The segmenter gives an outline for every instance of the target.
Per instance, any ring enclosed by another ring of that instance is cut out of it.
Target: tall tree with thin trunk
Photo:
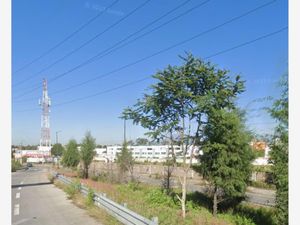
[[[92,137],[91,133],[88,131],[85,136],[81,144],[80,154],[80,158],[83,164],[84,170],[84,178],[88,179],[88,173],[89,167],[93,159],[93,158],[96,154],[95,147],[96,149],[96,139]]]
[[[202,175],[210,182],[212,189],[213,211],[213,215],[216,216],[219,202],[238,197],[244,197],[249,177],[251,173],[251,161],[253,160],[254,156],[249,145],[251,138],[250,134],[246,131],[241,115],[237,110],[221,109],[212,109],[208,114],[208,123],[204,130],[204,138],[202,147],[203,153],[200,157],[201,165],[200,167]]]
[[[181,146],[181,153],[176,154],[176,158],[180,158],[182,162],[184,173],[179,179],[181,183],[182,191],[181,195],[177,197],[181,203],[182,212],[182,216],[186,217],[187,176],[191,166],[193,157],[201,142],[203,129],[207,122],[207,113],[211,107],[228,107],[233,105],[233,100],[237,94],[243,90],[243,83],[238,75],[234,81],[231,81],[227,70],[222,70],[211,64],[189,54],[185,57],[180,57],[183,61],[183,65],[179,66],[169,66],[165,69],[156,73],[153,77],[157,80],[157,83],[151,86],[152,93],[144,95],[143,99],[139,100],[132,108],[125,109],[122,116],[127,119],[132,119],[135,124],[139,124],[145,128],[149,129],[148,135],[152,138],[159,140],[169,140],[172,146],[175,144]],[[173,156],[174,151],[171,147]]]
[[[117,154],[117,163],[119,167],[121,175],[122,176],[125,174],[123,173],[129,172],[131,181],[134,181],[133,171],[134,165],[134,160],[132,154],[132,153],[128,148],[127,142],[125,141],[124,141],[121,152]]]
[[[66,146],[66,149],[63,154],[62,158],[62,162],[63,166],[64,166],[71,168],[76,168],[80,161],[80,157],[79,152],[77,148],[78,145],[77,144],[76,140],[72,139],[73,140],[70,140]]]
[[[282,93],[280,98],[274,102],[273,107],[269,111],[272,117],[276,119],[279,123],[274,134],[271,146],[271,151],[270,153],[271,161],[273,164],[274,179],[276,188],[276,223],[279,225],[288,225],[288,78],[287,73],[282,79],[280,84],[282,88]]]
[[[53,145],[51,149],[51,155],[56,157],[61,156],[62,156],[64,151],[64,147],[61,145],[63,144],[57,143]]]

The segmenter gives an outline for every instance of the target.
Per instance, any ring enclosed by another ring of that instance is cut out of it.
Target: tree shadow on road
[[[53,183],[50,182],[42,182],[38,183],[36,183],[22,184],[14,185],[10,186],[14,189],[15,188],[22,187],[35,186],[48,185]]]

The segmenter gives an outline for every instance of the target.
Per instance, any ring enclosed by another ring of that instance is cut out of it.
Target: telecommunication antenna
[[[41,132],[40,145],[40,149],[46,148],[44,147],[51,149],[50,129],[50,119],[49,115],[50,111],[51,101],[48,95],[47,79],[43,79],[43,88],[42,99],[39,99],[39,105],[40,105],[42,109],[41,124]]]

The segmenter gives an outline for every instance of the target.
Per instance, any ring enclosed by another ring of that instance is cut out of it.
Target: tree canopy
[[[88,172],[89,166],[91,163],[93,159],[93,158],[96,154],[95,147],[96,149],[96,139],[92,137],[91,133],[88,130],[88,133],[87,131],[83,140],[82,140],[80,152],[80,159],[82,160],[84,169],[84,177],[87,178],[88,178]]]
[[[56,156],[54,157],[61,156],[62,156],[64,151],[64,147],[61,145],[63,144],[57,143],[53,145],[51,149],[51,155]]]
[[[200,165],[202,175],[212,184],[214,199],[214,208],[213,206],[214,216],[217,212],[217,204],[227,198],[243,197],[245,193],[247,185],[247,182],[251,173],[251,162],[254,157],[252,150],[249,144],[251,137],[245,128],[241,120],[241,115],[237,110],[219,109],[214,109],[208,115],[208,123],[204,130],[204,138],[202,146],[203,154],[200,156],[201,166]]]
[[[274,102],[273,107],[269,109],[271,116],[276,119],[279,123],[274,134],[271,146],[270,158],[272,163],[273,163],[274,181],[276,188],[276,223],[279,225],[288,225],[288,82],[287,75],[285,75],[282,80],[280,84],[282,91],[280,98]]]
[[[233,79],[229,76],[229,71],[220,69],[211,63],[195,57],[190,53],[185,57],[181,57],[184,63],[180,66],[169,66],[163,70],[156,73],[153,77],[157,82],[150,87],[150,93],[144,94],[143,98],[138,100],[135,105],[124,110],[122,115],[126,119],[132,119],[134,124],[139,124],[150,131],[146,134],[155,140],[169,140],[169,143],[180,145],[182,150],[181,159],[182,157],[185,173],[182,185],[182,197],[180,199],[182,206],[183,217],[185,217],[186,185],[186,176],[191,164],[194,146],[200,146],[203,135],[203,130],[208,121],[208,114],[214,110],[226,108],[228,109],[235,108],[235,97],[244,90],[244,81],[240,80],[239,74]],[[187,155],[191,156],[189,162],[186,161]],[[188,149],[192,149],[189,154]]]
[[[117,154],[117,161],[116,161],[120,169],[120,171],[122,175],[126,172],[129,172],[131,176],[131,180],[133,180],[133,172],[134,160],[132,156],[132,152],[129,150],[127,146],[128,146],[127,142],[125,141],[123,144],[121,152]]]
[[[135,142],[137,146],[138,145],[148,145],[149,144],[149,140],[146,138],[137,138]]]
[[[64,151],[62,159],[62,164],[67,167],[72,168],[76,167],[79,164],[80,160],[79,152],[77,148],[77,144],[76,140],[72,139],[73,140],[70,140],[66,146],[66,151]]]

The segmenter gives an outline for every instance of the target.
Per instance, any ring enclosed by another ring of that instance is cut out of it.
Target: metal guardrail
[[[153,216],[152,220],[149,219],[142,216],[127,208],[126,209],[126,204],[122,205],[119,204],[106,197],[106,193],[95,193],[94,196],[94,204],[99,207],[104,209],[111,215],[117,219],[117,220],[126,225],[158,225],[158,218]],[[72,180],[67,178],[62,175],[56,173],[52,174],[59,180],[68,185],[70,185],[73,183]],[[87,196],[89,191],[89,188],[84,185],[80,184],[80,191],[83,195]]]

